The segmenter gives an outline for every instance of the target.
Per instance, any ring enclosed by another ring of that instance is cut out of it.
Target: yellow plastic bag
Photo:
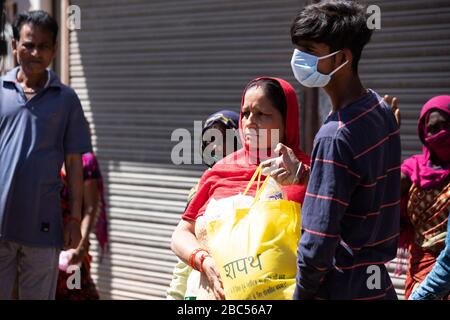
[[[298,203],[285,200],[258,201],[260,196],[268,181],[269,176],[256,193],[255,200],[250,208],[236,210],[233,215],[226,215],[226,219],[220,219],[208,222],[207,227],[208,242],[211,253],[220,273],[227,300],[246,300],[273,299],[278,300],[291,299],[295,288],[296,264],[297,247],[300,236],[301,211]],[[245,196],[254,180],[258,177],[258,188],[261,175],[261,168],[259,166],[244,193]]]

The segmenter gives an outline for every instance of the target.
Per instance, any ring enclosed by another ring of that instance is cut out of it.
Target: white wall
[[[52,13],[52,7],[51,0],[30,0],[31,8],[31,10],[43,10],[49,13]]]
[[[52,13],[52,7],[51,0],[13,0],[9,2],[12,3],[16,3],[17,5],[18,13],[25,11],[34,10],[43,10]]]

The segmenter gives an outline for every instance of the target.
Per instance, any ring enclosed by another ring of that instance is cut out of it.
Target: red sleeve
[[[210,196],[210,192],[212,181],[208,180],[209,172],[210,171],[206,171],[199,182],[197,191],[193,198],[188,205],[182,217],[183,220],[191,221],[195,221],[197,218],[203,214],[206,208],[206,204],[208,203]]]
[[[284,185],[283,190],[286,195],[288,200],[297,202],[303,205],[304,200],[306,191],[306,186],[300,185],[293,185],[291,186],[285,186]]]

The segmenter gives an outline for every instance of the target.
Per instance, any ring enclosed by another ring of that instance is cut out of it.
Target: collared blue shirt
[[[14,241],[26,245],[44,247],[63,247],[63,233],[60,194],[61,185],[60,172],[65,155],[92,151],[89,133],[80,102],[74,90],[62,84],[56,75],[50,71],[50,80],[48,86],[28,101],[16,79],[18,66],[1,78],[0,85],[0,240]]]

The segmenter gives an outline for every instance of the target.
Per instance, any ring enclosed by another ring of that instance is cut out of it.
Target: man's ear
[[[53,46],[53,55],[52,60],[55,59],[57,54],[58,48],[59,45],[57,41],[56,40]]]
[[[340,52],[344,53],[342,55],[342,61],[339,63],[342,64],[346,62],[344,61],[348,61],[347,65],[351,67],[352,65],[353,55],[350,49],[346,48],[345,48]]]
[[[351,65],[353,60],[353,55],[351,50],[347,48],[343,49],[342,50],[342,54],[343,52],[342,59],[341,63],[345,63],[343,62],[348,61],[348,64]]]
[[[16,50],[17,52],[17,48],[18,42],[14,39],[13,38],[11,43],[12,43],[13,54],[15,55],[17,54]]]

